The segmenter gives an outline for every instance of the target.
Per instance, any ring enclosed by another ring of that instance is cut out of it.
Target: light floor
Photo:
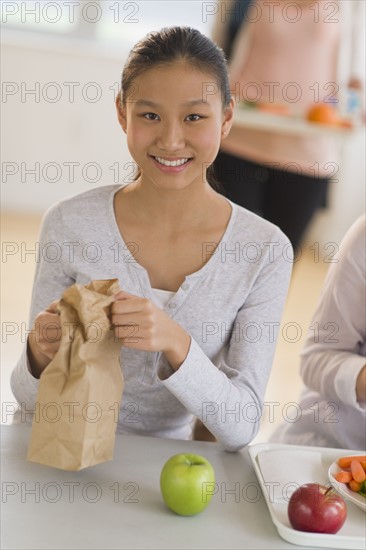
[[[291,404],[297,401],[301,385],[299,374],[299,354],[310,323],[329,264],[315,257],[315,250],[311,242],[303,246],[301,258],[295,263],[289,292],[285,309],[273,367],[267,389],[261,429],[255,441],[265,441],[274,428],[281,422],[284,416],[290,416],[294,411]],[[37,241],[40,223],[40,217],[14,213],[3,213],[1,219],[2,258],[1,263],[1,316],[2,328],[1,351],[1,392],[2,408],[1,423],[9,423],[11,418],[7,413],[15,401],[10,388],[10,374],[25,342],[33,279],[36,264],[34,252]]]

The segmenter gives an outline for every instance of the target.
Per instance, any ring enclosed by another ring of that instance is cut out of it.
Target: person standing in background
[[[213,39],[229,53],[229,67],[231,90],[237,101],[252,100],[286,105],[294,115],[304,116],[314,103],[337,102],[341,91],[348,87],[361,91],[364,79],[363,48],[365,3],[351,0],[330,2],[305,0],[297,4],[281,1],[263,4],[257,0],[252,0],[248,10],[235,8],[236,1],[222,2],[212,34]],[[278,132],[238,127],[234,123],[230,135],[223,141],[214,165],[215,175],[220,183],[225,182],[222,192],[235,202],[257,213],[279,226],[289,238],[295,249],[300,245],[307,228],[317,210],[326,205],[327,190],[332,177],[338,171],[339,163],[337,142],[326,135],[289,135]],[[238,17],[243,16],[239,31],[231,44],[229,17],[231,10],[237,23]]]

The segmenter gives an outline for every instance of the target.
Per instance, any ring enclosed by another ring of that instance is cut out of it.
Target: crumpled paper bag
[[[119,290],[118,279],[94,281],[85,286],[74,284],[64,292],[58,308],[60,315],[62,333],[60,347],[56,355],[41,375],[27,458],[30,461],[65,470],[78,470],[113,459],[115,435],[123,389],[123,375],[119,359],[121,345],[120,341],[115,339],[108,315],[114,294]]]

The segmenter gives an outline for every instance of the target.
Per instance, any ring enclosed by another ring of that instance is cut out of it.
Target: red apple
[[[338,532],[345,522],[347,515],[347,510],[345,502],[341,496],[331,487],[324,486],[317,483],[310,483],[301,486],[291,495],[288,506],[288,515],[290,523],[294,529],[302,531],[311,532],[333,534]]]

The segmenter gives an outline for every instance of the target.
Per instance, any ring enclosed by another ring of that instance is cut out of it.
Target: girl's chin
[[[161,176],[154,174],[155,175],[148,176],[148,178],[152,187],[161,192],[169,192],[182,191],[189,188],[192,193],[192,187],[196,188],[196,187],[200,185],[205,185],[202,181],[200,177],[195,179],[191,178],[181,177],[177,176],[173,178],[168,175]],[[142,188],[144,185],[143,180],[142,182]]]

